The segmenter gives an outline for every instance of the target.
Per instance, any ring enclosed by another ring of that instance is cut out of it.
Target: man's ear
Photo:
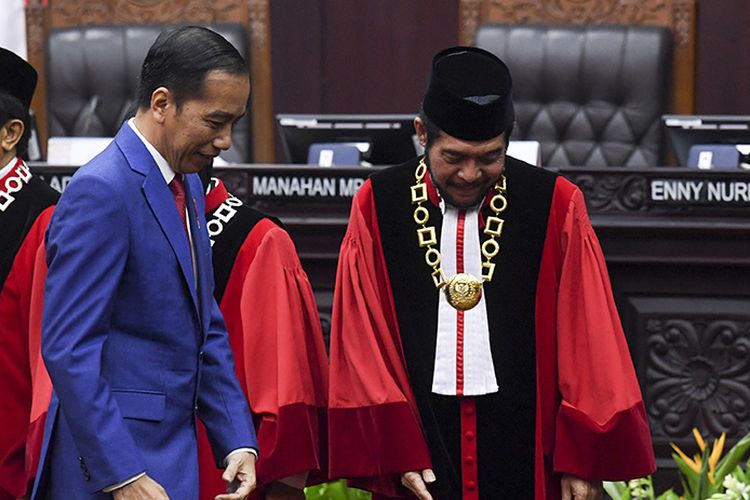
[[[17,145],[23,135],[25,128],[24,122],[19,119],[9,119],[0,129],[0,147],[3,153],[7,153],[16,149]]]
[[[151,98],[150,109],[154,119],[158,123],[163,124],[166,119],[167,115],[176,105],[173,94],[165,87],[158,87],[152,94]]]
[[[417,136],[420,143],[422,147],[425,147],[427,142],[427,137],[426,128],[423,122],[418,115],[414,120],[414,125]]]

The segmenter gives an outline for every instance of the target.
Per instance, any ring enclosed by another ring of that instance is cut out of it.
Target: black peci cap
[[[37,81],[37,72],[30,64],[14,53],[4,48],[0,48],[0,91],[3,91],[17,98],[23,104],[26,109],[29,109],[36,85]]]
[[[423,101],[423,110],[426,115],[436,126],[449,135],[466,140],[487,140],[498,136],[511,126],[515,118],[511,92],[512,84],[510,72],[505,64],[493,54],[481,48],[457,46],[441,51],[433,58],[431,77]]]

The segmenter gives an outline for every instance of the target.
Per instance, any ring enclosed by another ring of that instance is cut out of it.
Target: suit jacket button
[[[200,351],[199,354],[199,360],[203,361],[202,360],[204,359],[205,355],[204,351]]]

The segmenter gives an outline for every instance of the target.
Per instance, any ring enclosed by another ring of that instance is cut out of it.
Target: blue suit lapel
[[[207,331],[206,322],[210,315],[212,287],[212,280],[210,255],[202,250],[211,247],[207,239],[207,234],[202,226],[196,194],[202,189],[202,184],[196,175],[185,175],[186,201],[188,211],[188,221],[190,225],[194,246],[198,279],[198,300],[204,335]]]
[[[142,188],[145,198],[162,230],[168,240],[177,259],[191,296],[196,312],[200,313],[199,305],[193,272],[189,243],[172,194],[153,158],[143,143],[135,134],[126,123],[120,130],[115,140],[130,165],[131,169],[145,176]]]

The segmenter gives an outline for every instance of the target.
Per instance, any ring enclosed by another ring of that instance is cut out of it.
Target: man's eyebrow
[[[210,113],[205,116],[207,118],[216,119],[220,119],[224,120],[233,119],[234,115],[230,113],[222,111],[215,111]]]
[[[465,153],[449,148],[443,148],[441,151],[442,154],[447,154],[457,156],[465,156]]]
[[[488,151],[481,154],[480,156],[489,156],[500,155],[504,152],[505,148],[503,147],[499,147],[499,148]]]

